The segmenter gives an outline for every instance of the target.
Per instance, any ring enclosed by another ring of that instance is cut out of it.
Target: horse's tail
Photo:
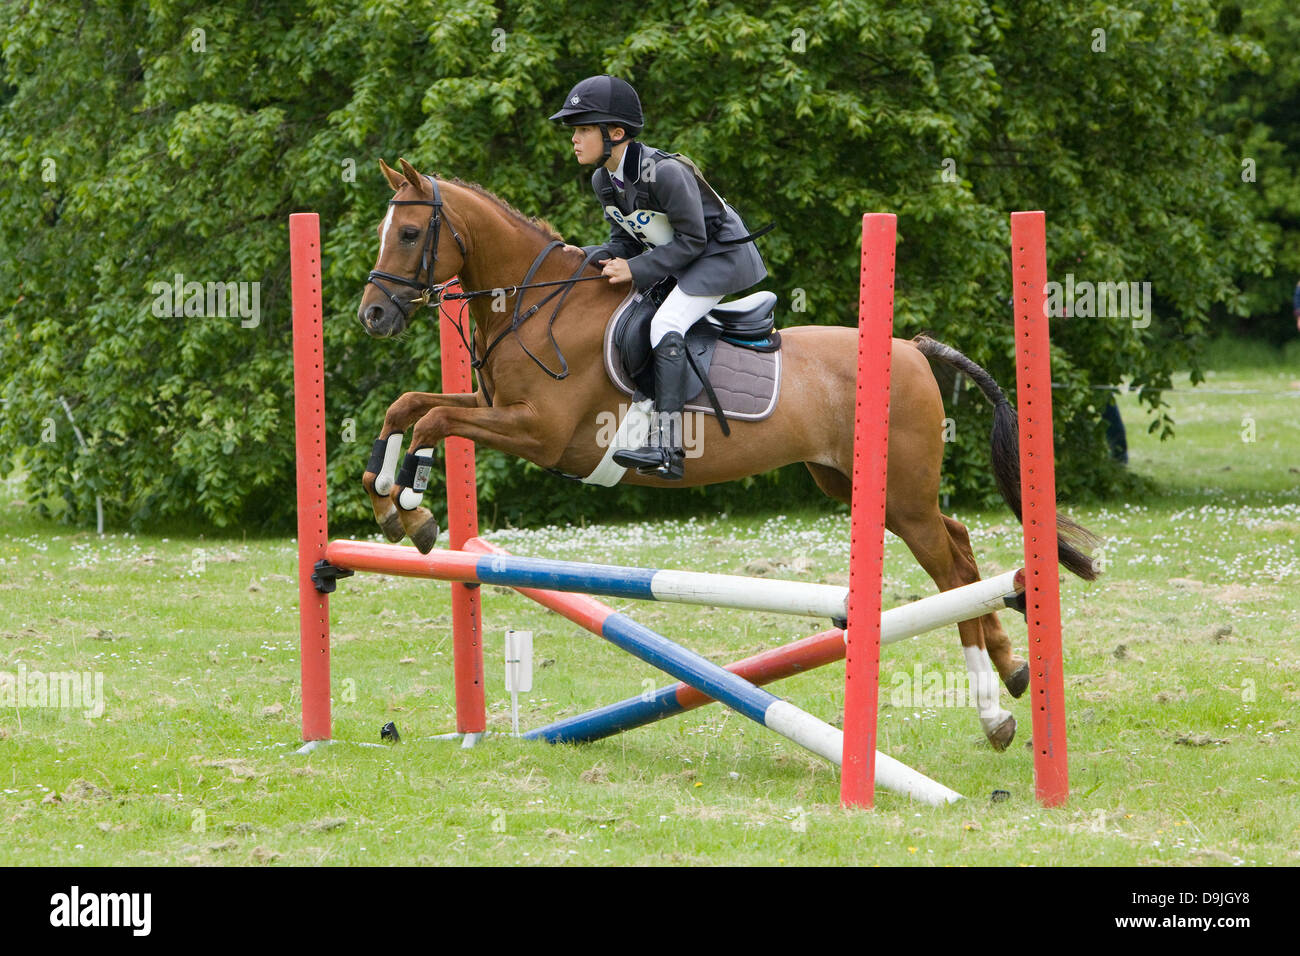
[[[991,438],[991,457],[996,485],[1003,498],[1019,520],[1023,522],[1020,488],[1019,446],[1017,416],[1000,387],[988,372],[959,351],[923,334],[911,340],[926,358],[941,361],[965,374],[973,380],[993,406],[994,421]],[[1082,579],[1090,581],[1097,579],[1098,572],[1091,557],[1086,551],[1097,543],[1096,537],[1078,524],[1058,513],[1057,520],[1058,560],[1071,572]]]

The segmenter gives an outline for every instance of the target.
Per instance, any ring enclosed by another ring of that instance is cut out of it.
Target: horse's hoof
[[[428,554],[435,546],[440,530],[436,521],[431,518],[410,535],[413,543],[422,554]]]
[[[405,536],[405,531],[401,522],[399,512],[395,509],[391,509],[379,522],[381,530],[387,540],[393,543],[401,542]]]
[[[1010,677],[1005,680],[1005,687],[1012,697],[1017,699],[1021,697],[1029,685],[1030,675],[1028,662],[1024,662]]]
[[[1016,727],[1016,722],[1013,715],[1008,714],[1004,721],[991,731],[986,731],[987,738],[996,751],[1005,751],[1014,738]]]

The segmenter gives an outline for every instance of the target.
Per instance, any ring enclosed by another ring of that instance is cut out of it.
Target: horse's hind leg
[[[966,543],[966,557],[950,533],[946,518],[939,514],[936,501],[933,506],[918,513],[901,512],[897,505],[892,511],[887,507],[886,524],[890,531],[902,538],[923,568],[932,577],[941,592],[979,579],[963,527],[954,521]],[[958,624],[961,641],[981,724],[987,738],[995,749],[1004,750],[1014,737],[1016,726],[1014,716],[998,706],[996,679],[984,650],[983,630],[978,619]],[[849,477],[836,468],[809,462],[807,466],[820,489],[831,498],[851,505],[852,483]],[[1001,637],[1010,648],[1005,633]]]
[[[976,620],[981,628],[984,645],[1003,682],[1013,697],[1018,698],[1022,696],[1029,683],[1029,669],[1026,660],[1013,654],[1011,641],[994,613],[990,613]],[[945,515],[943,520],[954,546],[971,567],[976,567],[967,529],[962,523]]]
[[[928,508],[919,512],[908,512],[898,507],[892,514],[887,507],[886,526],[906,543],[917,560],[943,592],[978,580],[978,571],[972,560],[962,554],[935,502]],[[984,631],[978,619],[958,623],[958,629],[980,723],[988,740],[995,749],[1004,750],[1014,737],[1016,724],[1014,716],[999,706],[997,679],[985,650]]]

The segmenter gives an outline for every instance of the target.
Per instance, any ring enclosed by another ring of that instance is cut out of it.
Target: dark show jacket
[[[727,245],[726,241],[748,236],[748,229],[737,212],[718,196],[689,161],[633,140],[629,144],[623,161],[624,191],[620,196],[605,165],[597,166],[591,183],[611,226],[610,239],[602,245],[584,247],[584,252],[602,251],[596,258],[626,258],[636,287],[642,290],[668,276],[676,276],[682,292],[694,295],[727,295],[739,292],[766,278],[767,271],[753,241]]]

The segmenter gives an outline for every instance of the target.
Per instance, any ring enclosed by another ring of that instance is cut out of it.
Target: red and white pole
[[[331,735],[328,595],[318,591],[311,578],[316,562],[324,559],[328,541],[321,262],[319,219],[313,212],[290,215],[291,281],[293,328],[294,386],[299,563],[300,633],[302,689],[302,736],[304,741],[329,740]]]
[[[1019,431],[1030,680],[1036,797],[1044,806],[1064,804],[1069,794],[1061,633],[1049,332],[1046,285],[1045,214],[1041,211],[1011,213],[1011,229],[1015,334],[1017,345],[1017,404]]]
[[[852,484],[850,586],[847,639],[841,803],[845,807],[873,807],[878,713],[882,591],[891,371],[896,219],[893,214],[866,214],[863,219],[854,451]]]
[[[453,648],[458,732],[465,735],[480,734],[486,730],[486,720],[480,587],[476,585],[452,583]],[[472,440],[449,436],[444,440],[449,543],[452,550],[465,550],[466,542],[478,535],[475,449]],[[440,342],[443,391],[447,393],[468,393],[473,391],[469,356],[454,323],[468,330],[468,311],[466,300],[453,300],[445,303],[440,322]]]

